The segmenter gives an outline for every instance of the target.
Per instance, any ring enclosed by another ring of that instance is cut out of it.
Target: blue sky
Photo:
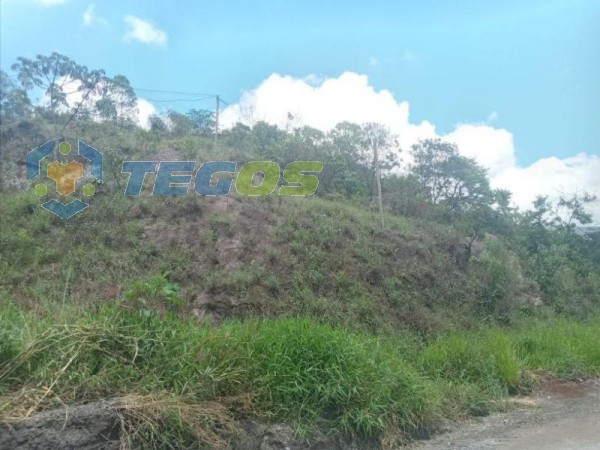
[[[261,120],[287,127],[288,111],[299,120],[292,126],[309,125],[326,130],[341,120],[380,122],[392,129],[405,151],[420,138],[440,137],[456,144],[461,154],[474,158],[487,169],[492,187],[512,190],[514,205],[527,210],[538,193],[552,199],[584,191],[600,194],[600,6],[600,0],[406,1],[336,2],[255,0],[251,2],[48,0],[3,0],[0,4],[1,45],[0,64],[6,72],[17,57],[60,52],[93,69],[102,68],[110,75],[125,74],[136,88],[218,94],[232,105],[221,112],[221,125]],[[168,109],[214,108],[213,99],[190,103],[173,101],[182,96],[138,91],[139,124],[146,127],[148,115]],[[596,223],[600,223],[600,200],[591,209]]]
[[[230,102],[236,102],[242,90],[252,89],[274,72],[300,77],[310,74],[333,78],[348,70],[367,75],[374,89],[389,89],[398,101],[408,100],[412,121],[428,120],[436,125],[438,132],[449,133],[458,122],[483,122],[495,112],[494,126],[503,127],[513,132],[518,163],[529,164],[546,155],[565,157],[579,152],[600,153],[600,1],[410,1],[371,2],[259,1],[246,2],[160,1],[94,1],[94,22],[88,27],[81,20],[91,1],[70,0],[61,4],[59,0],[4,0],[1,5],[1,66],[6,71],[19,55],[31,57],[57,50],[92,68],[104,68],[109,74],[122,73],[129,77],[134,86],[168,90],[217,93]],[[125,41],[128,14],[148,21],[167,35],[164,44],[145,44],[132,39]]]

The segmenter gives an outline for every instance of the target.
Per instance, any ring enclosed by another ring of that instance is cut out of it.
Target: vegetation
[[[503,405],[489,402],[510,393],[528,392],[532,387],[531,369],[561,376],[600,376],[600,321],[575,322],[564,319],[545,321],[528,320],[514,331],[496,327],[442,335],[428,342],[411,333],[376,338],[368,334],[350,332],[302,318],[291,319],[228,321],[215,328],[192,321],[142,310],[134,311],[114,305],[99,308],[95,311],[63,309],[60,313],[43,317],[12,305],[4,305],[0,320],[5,337],[0,353],[2,365],[0,391],[3,395],[0,412],[5,418],[19,417],[43,408],[107,397],[125,397],[133,392],[140,396],[161,395],[188,407],[206,405],[208,401],[217,401],[230,407],[219,413],[233,417],[250,412],[266,420],[286,420],[295,424],[300,432],[319,426],[346,435],[377,438],[401,433],[405,436],[432,425],[442,416],[457,417],[469,414],[483,414]],[[191,427],[180,439],[198,439]],[[167,415],[162,425],[169,437],[171,424]]]
[[[136,98],[126,78],[86,68],[59,54],[20,60],[14,67],[17,80],[2,72],[0,140],[0,419],[10,421],[61,405],[117,397],[125,407],[127,442],[133,446],[227,446],[222,432],[244,416],[292,423],[300,435],[321,428],[343,436],[389,443],[435,427],[441,418],[485,413],[502,406],[502,397],[532,391],[538,372],[560,377],[600,376],[600,233],[581,233],[581,226],[592,222],[585,206],[596,199],[586,193],[564,197],[554,203],[540,196],[530,212],[511,208],[510,192],[491,189],[484,169],[446,142],[426,139],[411,148],[412,165],[400,164],[396,139],[380,125],[340,123],[328,133],[306,127],[283,130],[262,122],[221,131],[215,140],[212,113],[196,110],[153,117],[149,129],[138,128],[130,114]],[[251,198],[151,197],[144,188],[140,197],[125,198],[122,160],[274,160],[282,167],[293,160],[321,161],[325,164],[315,198]],[[98,184],[89,209],[65,222],[39,207],[40,200],[24,180],[24,154],[50,137],[89,142],[104,153],[105,183]],[[68,79],[77,80],[82,102],[70,104],[60,87]],[[33,106],[26,93],[35,86],[45,91],[50,103]]]

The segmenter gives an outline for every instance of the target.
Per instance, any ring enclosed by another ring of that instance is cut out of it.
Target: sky
[[[341,120],[384,122],[396,133],[406,151],[419,138],[440,137],[456,143],[460,151],[488,168],[493,187],[511,188],[516,204],[526,208],[537,193],[553,196],[585,189],[600,194],[600,12],[599,0],[411,1],[279,1],[271,0],[202,2],[191,1],[3,0],[0,4],[0,67],[8,72],[18,56],[30,57],[58,51],[91,68],[102,68],[110,75],[125,74],[135,88],[217,94],[228,103],[221,117],[226,127],[239,120],[250,122],[264,120],[285,126],[288,111],[294,113],[298,123],[326,130]],[[175,94],[161,94],[138,90],[141,122],[151,113],[167,109],[214,108],[213,99],[185,102]],[[593,210],[599,221],[600,205]]]

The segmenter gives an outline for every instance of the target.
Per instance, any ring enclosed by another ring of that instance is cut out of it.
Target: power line
[[[132,87],[134,91],[142,92],[177,95],[181,96],[182,95],[193,96],[193,98],[160,99],[145,99],[151,102],[160,103],[189,102],[197,102],[214,98],[216,100],[215,117],[215,131],[214,135],[215,139],[215,145],[216,147],[219,128],[220,108],[220,104],[222,103],[226,106],[233,106],[229,102],[222,100],[219,94],[212,94],[188,92],[163,90]]]
[[[196,98],[188,98],[166,99],[154,99],[146,98],[146,100],[154,102],[188,102],[201,101],[211,99],[216,99],[225,106],[234,106],[229,102],[225,100],[218,94],[197,93],[193,92],[174,91],[153,89],[131,87],[136,91],[167,94],[184,95],[194,96]]]
[[[195,98],[190,98],[168,99],[159,99],[145,98],[145,100],[153,102],[163,102],[167,103],[172,102],[194,102],[207,100],[215,98],[216,97],[210,96],[211,97],[205,96],[207,97]]]
[[[213,97],[211,98],[217,97],[218,94],[196,93],[192,92],[172,91],[152,89],[143,88],[139,88],[133,87],[134,90],[139,91],[147,92],[162,93],[168,94],[185,95],[200,96],[209,97]]]

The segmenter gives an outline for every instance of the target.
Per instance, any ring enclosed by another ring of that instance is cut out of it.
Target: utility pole
[[[374,159],[376,171],[376,177],[378,196],[378,203],[381,222],[382,228],[385,228],[384,222],[384,218],[382,198],[381,177],[381,173],[378,155],[379,151],[379,146],[377,142],[374,142]]]
[[[219,128],[219,116],[220,102],[220,98],[218,94],[216,97],[216,102],[215,123],[215,128],[214,139],[215,149],[217,144],[217,139]]]

